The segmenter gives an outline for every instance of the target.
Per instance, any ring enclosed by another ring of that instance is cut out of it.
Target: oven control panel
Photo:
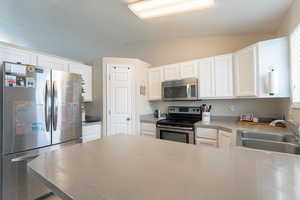
[[[195,114],[200,115],[201,113],[201,108],[199,107],[184,107],[174,106],[170,106],[168,109],[168,113],[171,114]]]

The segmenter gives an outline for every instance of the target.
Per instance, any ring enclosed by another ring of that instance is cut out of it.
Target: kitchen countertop
[[[234,119],[237,117],[215,117],[217,118],[211,120],[211,122],[207,123],[201,121],[195,124],[195,127],[208,128],[213,128],[231,132],[235,132],[238,130],[246,130],[258,132],[269,133],[276,133],[291,134],[290,130],[287,128],[283,128],[267,126],[244,125],[242,125],[238,124],[238,120]],[[147,115],[149,116],[145,116],[141,117],[141,122],[151,123],[155,123],[160,119]]]
[[[152,116],[146,115],[148,116],[141,116],[140,119],[141,122],[150,123],[155,123],[160,120],[165,118],[156,118]]]
[[[153,139],[140,136],[111,136],[104,139],[83,144],[79,144],[55,151],[46,153],[29,163],[31,170],[36,177],[44,183],[55,193],[64,200],[184,200],[267,200],[282,199],[295,200],[300,199],[300,161],[299,156],[282,154],[273,152],[256,151],[240,148],[233,148],[229,150],[225,150],[204,146],[196,146],[162,140]]]
[[[213,128],[231,132],[235,132],[238,130],[245,130],[257,132],[270,133],[274,133],[291,134],[291,133],[288,128],[273,127],[269,126],[251,125],[242,125],[238,124],[238,121],[234,120],[212,120],[211,122],[207,123],[201,121],[195,124],[195,127],[208,128]]]
[[[100,124],[101,126],[102,122],[103,121],[89,122],[83,121],[82,124],[84,126],[99,125]]]

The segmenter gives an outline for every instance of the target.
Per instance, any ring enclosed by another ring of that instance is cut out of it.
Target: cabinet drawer
[[[205,138],[215,140],[217,140],[218,134],[218,130],[216,129],[199,128],[198,128],[197,127],[196,133],[196,137],[199,138]]]
[[[144,131],[152,132],[156,132],[156,124],[154,123],[141,123],[141,130]]]
[[[88,126],[83,126],[82,129],[82,136],[96,135],[100,135],[101,133],[101,125],[86,125]]]
[[[205,139],[201,139],[197,138],[196,141],[196,145],[205,145],[209,146],[218,147],[218,145],[217,140]]]
[[[143,131],[142,130],[142,135],[145,136],[155,138],[156,137],[156,133],[155,132]]]

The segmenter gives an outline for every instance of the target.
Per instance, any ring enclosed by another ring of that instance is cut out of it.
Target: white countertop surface
[[[140,136],[111,136],[104,139],[88,143],[76,145],[44,154],[28,164],[35,175],[59,196],[63,199],[74,200],[278,200],[300,200],[300,156],[272,152],[256,151],[236,147],[229,150],[224,150],[211,147],[190,145],[186,144],[148,138]]]

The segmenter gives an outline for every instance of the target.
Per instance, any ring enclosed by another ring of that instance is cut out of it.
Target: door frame
[[[114,66],[117,66],[128,67],[132,68],[131,75],[131,84],[130,82],[131,88],[131,94],[132,92],[131,98],[132,106],[131,104],[132,116],[132,132],[135,133],[136,133],[136,110],[134,105],[135,105],[136,88],[135,87],[135,76],[134,78],[135,73],[134,72],[135,68],[133,65],[125,64],[107,64],[106,69],[106,105],[104,105],[106,108],[105,112],[106,120],[105,125],[106,123],[106,133],[102,135],[107,136],[109,136],[111,120],[110,113],[111,106],[110,102],[111,92],[110,87],[111,89],[110,69]]]

